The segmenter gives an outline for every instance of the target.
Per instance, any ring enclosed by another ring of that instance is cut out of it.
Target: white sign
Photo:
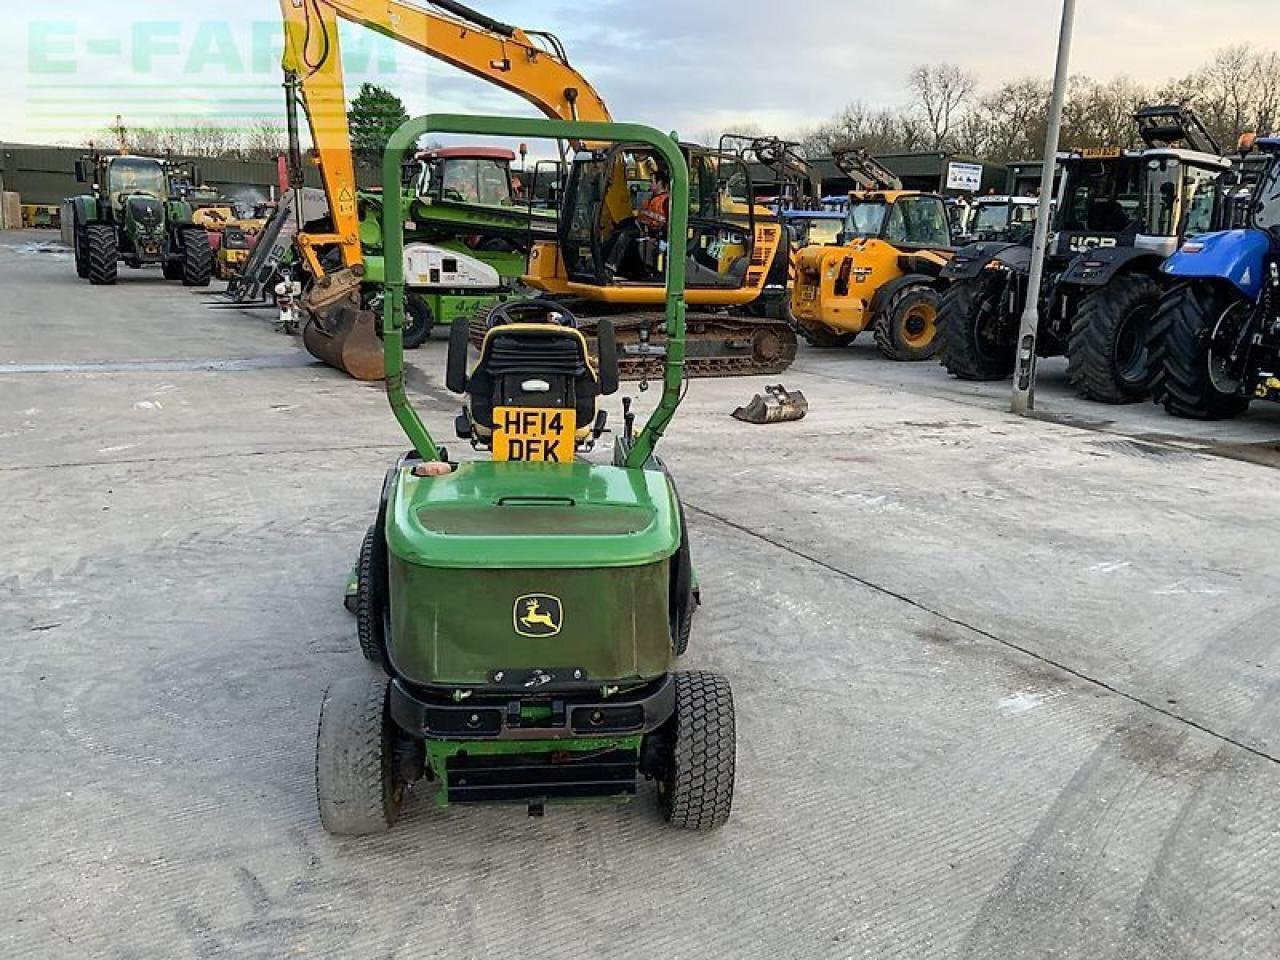
[[[977,193],[981,188],[982,182],[983,166],[978,164],[959,162],[949,162],[947,172],[946,189],[972,192]]]

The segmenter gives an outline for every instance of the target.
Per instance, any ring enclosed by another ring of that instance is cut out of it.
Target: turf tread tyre
[[[388,670],[383,617],[385,592],[380,573],[381,566],[377,561],[377,525],[370,525],[361,543],[357,569],[357,586],[355,608],[358,641],[361,653],[367,661],[383,669]]]
[[[187,287],[208,287],[211,281],[213,269],[213,256],[208,233],[202,229],[189,229],[183,231],[182,257],[182,284]]]
[[[924,284],[912,283],[895,292],[882,309],[877,312],[873,329],[874,341],[880,353],[888,359],[896,361],[920,361],[932,359],[939,349],[939,339],[937,327],[938,309],[938,295],[934,289]],[[905,313],[914,299],[921,299],[932,304],[934,312],[935,333],[929,343],[922,347],[914,347],[905,341]]]
[[[1148,343],[1151,364],[1155,372],[1152,383],[1152,396],[1169,414],[1187,419],[1210,420],[1229,419],[1244,413],[1250,404],[1250,398],[1220,393],[1209,378],[1207,342],[1212,326],[1229,306],[1234,295],[1217,286],[1203,283],[1184,283],[1171,288],[1161,300],[1152,323]]]
[[[317,798],[322,825],[330,834],[358,836],[385,832],[397,820],[403,801],[404,787],[395,774],[395,731],[387,706],[388,679],[384,677],[364,677],[341,678],[329,686],[322,701],[317,735],[315,771]]]
[[[94,224],[87,227],[85,232],[88,258],[88,278],[93,285],[111,285],[116,283],[118,274],[118,246],[115,228],[105,224]]]
[[[1006,379],[1013,375],[1016,363],[1016,343],[1010,345],[1007,355],[993,357],[979,349],[976,337],[977,312],[981,304],[979,293],[982,280],[959,280],[952,283],[940,297],[938,312],[938,342],[942,365],[955,378],[970,381],[992,381]]]
[[[676,657],[683,656],[687,651],[689,645],[694,615],[698,602],[695,590],[688,528],[683,504],[678,502],[678,508],[682,534],[675,561],[677,565],[672,585],[673,592],[679,599],[674,614],[673,650]]]
[[[1160,300],[1161,286],[1151,277],[1139,274],[1127,274],[1113,278],[1109,283],[1090,292],[1080,302],[1068,336],[1067,353],[1067,378],[1077,394],[1086,399],[1112,404],[1125,404],[1140,401],[1150,395],[1151,371],[1149,348],[1152,321]],[[1146,314],[1145,330],[1141,332],[1143,348],[1147,353],[1144,372],[1140,382],[1126,381],[1120,366],[1117,350],[1125,322],[1131,321],[1136,310],[1144,310]]]
[[[703,670],[673,673],[676,702],[672,725],[669,763],[658,787],[662,816],[670,824],[683,829],[708,830],[722,826],[730,817],[735,779],[735,726],[732,694],[727,679]]]

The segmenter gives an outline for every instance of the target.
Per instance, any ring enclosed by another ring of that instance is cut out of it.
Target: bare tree
[[[251,123],[241,136],[241,155],[247,159],[267,160],[276,157],[287,149],[287,138],[284,128],[279,122],[266,118],[259,118]]]
[[[975,75],[955,64],[941,63],[932,65],[920,65],[912,69],[909,78],[909,86],[915,97],[915,106],[921,116],[930,148],[937,150],[947,150],[953,146],[953,132],[977,91],[978,83]]]

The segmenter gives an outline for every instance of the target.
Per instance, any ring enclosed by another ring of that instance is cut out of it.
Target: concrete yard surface
[[[1007,384],[959,385],[934,365],[891,365],[867,345],[802,353],[781,380],[812,404],[804,421],[761,428],[728,417],[764,380],[696,381],[661,448],[685,499],[704,600],[684,666],[722,671],[734,686],[738,726],[738,786],[732,820],[713,835],[685,834],[663,826],[649,784],[629,806],[553,806],[538,820],[516,807],[435,807],[419,794],[385,837],[335,840],[320,828],[313,791],[314,742],[321,692],[332,679],[365,672],[341,589],[390,460],[407,446],[381,391],[316,363],[264,313],[209,311],[205,297],[146,272],[123,271],[117,287],[90,288],[47,233],[0,233],[0,633],[0,956],[19,958],[642,958],[1264,960],[1280,957],[1280,472],[1280,405],[1227,424],[1184,423],[1149,405],[1111,409],[1070,398],[1059,362],[1044,363],[1038,419],[1010,417]],[[411,386],[431,428],[458,454],[439,337],[412,355]]]

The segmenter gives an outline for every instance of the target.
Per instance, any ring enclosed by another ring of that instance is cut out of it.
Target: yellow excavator
[[[552,119],[611,121],[604,100],[570,64],[563,46],[553,34],[506,25],[454,0],[435,0],[422,6],[393,0],[279,0],[285,26],[285,85],[305,107],[330,209],[329,230],[298,233],[297,248],[312,281],[298,304],[308,319],[303,338],[312,354],[362,380],[383,376],[375,314],[360,307],[364,270],[337,21],[358,23],[523,97]],[[560,205],[557,240],[535,243],[524,282],[546,297],[565,303],[590,326],[592,316],[611,316],[616,331],[622,376],[645,376],[660,369],[664,351],[661,318],[666,250],[659,231],[647,232],[634,213],[647,201],[646,175],[659,168],[652,148],[625,144],[577,144]],[[749,168],[738,159],[698,145],[683,144],[691,175],[690,224],[686,243],[687,369],[693,377],[780,372],[795,358],[795,334],[784,321],[736,312],[759,298],[782,239],[781,225],[752,201]]]

